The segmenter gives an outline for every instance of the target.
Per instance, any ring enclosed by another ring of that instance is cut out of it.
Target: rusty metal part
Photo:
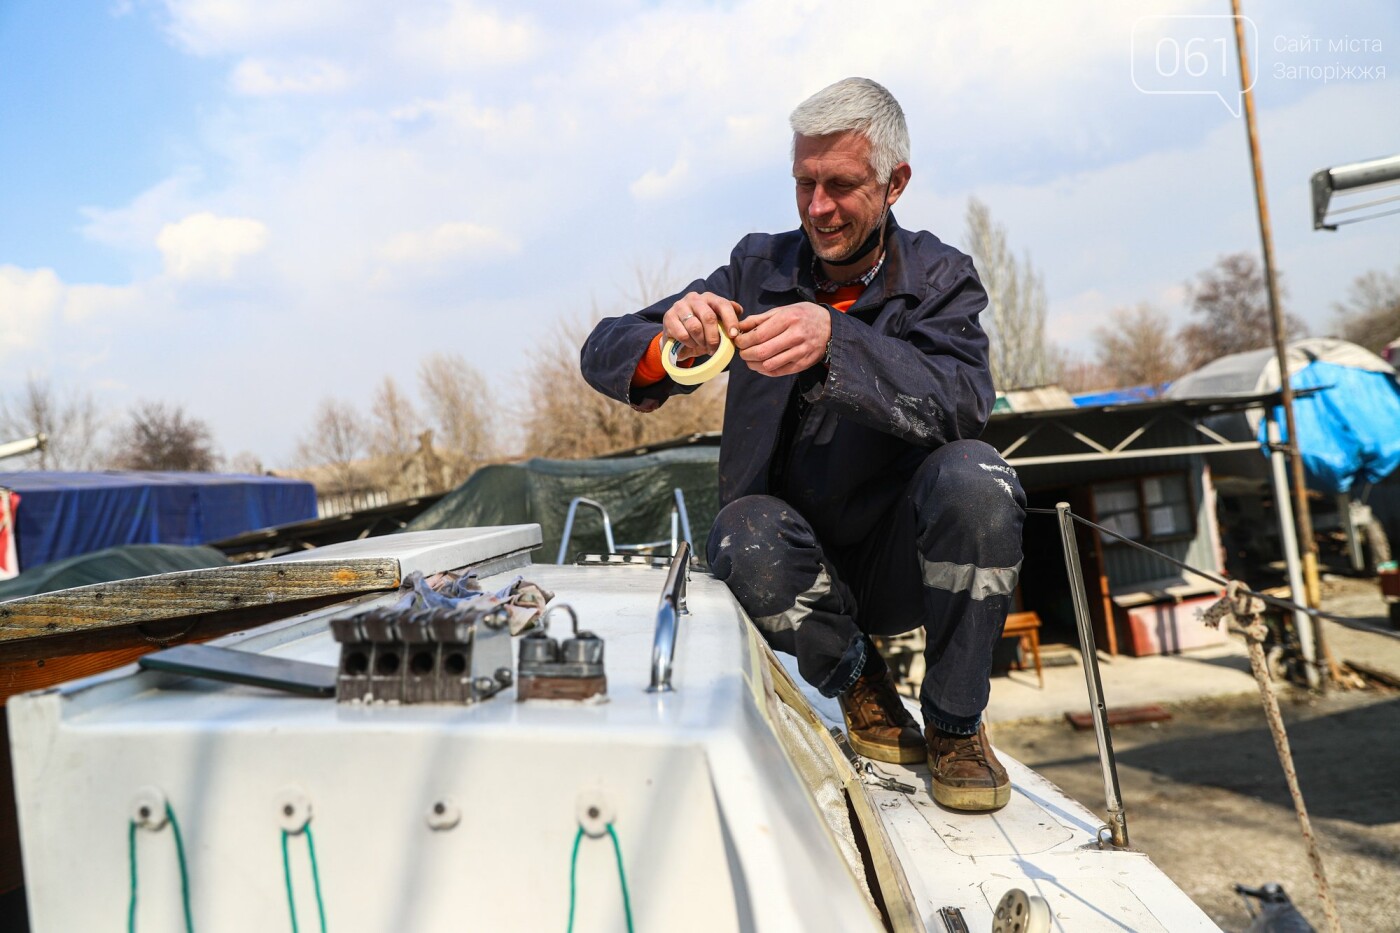
[[[536,630],[521,639],[518,665],[517,700],[542,699],[583,700],[606,693],[607,687],[604,662],[605,642],[592,632],[580,630],[578,616],[570,605],[561,603],[554,606],[544,613]],[[548,634],[549,617],[557,612],[564,612],[571,618],[572,636],[561,643]]]
[[[521,674],[517,686],[517,696],[520,701],[535,699],[550,699],[579,701],[607,693],[607,676],[585,677],[555,676],[534,676]]]

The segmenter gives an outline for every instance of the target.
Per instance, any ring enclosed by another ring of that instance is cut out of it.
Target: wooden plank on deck
[[[136,624],[249,610],[322,597],[343,597],[363,592],[396,588],[400,584],[399,561],[392,557],[361,557],[342,560],[311,560],[281,563],[257,563],[170,573],[74,588],[0,603],[0,656],[18,647],[19,643]]]

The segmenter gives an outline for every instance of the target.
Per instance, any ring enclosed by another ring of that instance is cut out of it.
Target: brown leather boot
[[[905,764],[918,763],[926,754],[926,748],[916,720],[903,705],[889,671],[883,663],[870,665],[854,685],[839,697],[849,741],[854,750],[865,757],[885,762]]]
[[[977,733],[965,736],[946,733],[931,726],[927,729],[927,755],[932,777],[932,793],[936,802],[951,809],[967,811],[993,811],[1004,807],[1010,800],[1011,783],[1007,773],[996,757],[983,725],[979,725]]]

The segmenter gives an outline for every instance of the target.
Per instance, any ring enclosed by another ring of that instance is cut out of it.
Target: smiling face
[[[898,199],[910,176],[908,163],[900,163],[892,173],[888,185],[878,179],[870,161],[870,142],[861,132],[846,131],[825,136],[811,137],[799,135],[795,138],[793,171],[800,221],[817,256],[825,262],[840,263],[855,253],[881,220],[884,210]]]

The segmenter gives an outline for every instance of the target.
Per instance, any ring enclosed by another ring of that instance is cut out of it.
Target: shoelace
[[[888,722],[897,725],[904,725],[904,716],[907,712],[896,695],[891,695],[886,691],[881,689],[881,685],[861,679],[851,690],[853,705],[858,707],[873,705],[880,711]]]
[[[982,743],[978,739],[978,734],[974,733],[973,735],[954,737],[947,750],[950,761],[969,760],[985,766],[990,766],[986,756],[986,751]]]

